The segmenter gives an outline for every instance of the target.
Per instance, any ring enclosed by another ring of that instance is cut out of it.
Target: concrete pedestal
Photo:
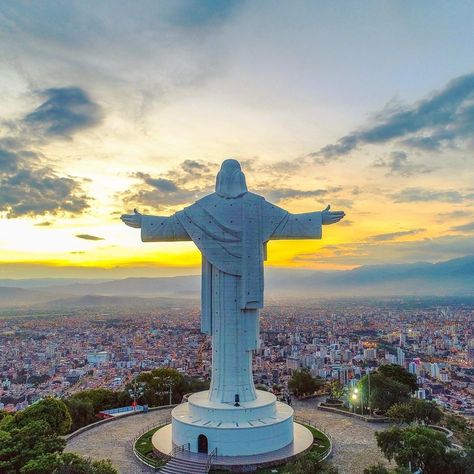
[[[190,451],[196,453],[210,453],[217,448],[217,456],[251,456],[278,450],[293,442],[293,410],[290,406],[276,401],[276,397],[270,393],[262,391],[257,391],[257,399],[241,403],[239,407],[232,404],[214,402],[210,400],[208,391],[203,391],[190,396],[189,401],[178,406],[172,411],[172,441],[174,446],[180,446],[189,443]]]

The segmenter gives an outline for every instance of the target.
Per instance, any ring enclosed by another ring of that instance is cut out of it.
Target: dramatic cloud
[[[435,202],[460,203],[474,199],[474,193],[463,193],[459,191],[450,190],[440,191],[417,187],[411,187],[403,190],[392,195],[392,197],[396,203],[411,202]]]
[[[410,241],[378,242],[358,242],[342,244],[332,249],[327,246],[328,254],[315,253],[299,255],[294,258],[295,263],[318,263],[342,265],[360,265],[385,263],[390,261],[400,263],[411,263],[423,261],[433,262],[470,255],[474,255],[474,239],[470,236],[447,236]]]
[[[35,224],[34,225],[38,227],[48,227],[52,225],[53,223],[49,221],[45,221]]]
[[[14,153],[5,149],[0,148],[0,173],[14,173],[18,168],[18,164],[20,157],[18,153]]]
[[[119,197],[123,200],[124,204],[129,207],[144,207],[157,210],[167,210],[171,207],[180,205],[184,205],[193,201],[205,194],[202,188],[196,187],[189,189],[179,186],[174,182],[166,178],[158,177],[155,178],[145,173],[134,173],[133,177],[139,179],[140,183],[134,186],[131,190],[121,194]]]
[[[78,87],[65,87],[61,88],[51,88],[38,92],[45,100],[42,104],[24,118],[24,123],[38,132],[47,136],[68,139],[77,131],[95,126],[99,123],[102,117],[101,109],[98,104],[92,101],[87,93],[82,89]]]
[[[77,234],[76,237],[85,240],[96,241],[105,240],[105,239],[100,237],[88,234]]]
[[[100,121],[101,113],[99,106],[92,101],[84,90],[76,87],[46,89],[40,93],[46,100],[32,112],[27,114],[23,119],[8,123],[8,128],[17,136],[5,136],[0,139],[0,213],[9,218],[28,216],[55,215],[62,214],[75,215],[80,214],[89,207],[89,198],[82,189],[83,181],[70,176],[60,176],[42,153],[35,148],[35,144],[49,137],[71,138],[76,131],[96,125]],[[44,222],[36,225],[50,225]]]
[[[259,190],[263,196],[265,196],[269,201],[276,202],[285,201],[283,200],[292,199],[315,198],[317,200],[322,200],[318,198],[324,198],[329,195],[336,193],[343,189],[339,187],[334,187],[327,189],[305,190],[301,190],[289,188],[271,189],[265,189]]]
[[[438,221],[441,222],[448,220],[466,217],[474,215],[472,211],[462,210],[452,210],[454,211],[439,213],[438,216]]]
[[[117,198],[129,207],[144,207],[149,209],[169,211],[172,207],[186,205],[213,191],[218,165],[200,160],[188,160],[182,162],[169,171],[158,176],[152,176],[148,173],[136,172],[130,176],[140,181],[128,191],[118,194]]]
[[[70,177],[61,177],[51,168],[42,164],[40,156],[30,152],[16,152],[0,149],[0,157],[9,157],[9,160],[0,167],[0,212],[8,218],[12,218],[24,216],[35,216],[49,214],[79,214],[89,207],[88,199],[81,187],[81,183]]]
[[[176,167],[163,176],[163,178],[171,180],[179,186],[196,186],[209,188],[214,185],[217,172],[219,168],[217,164],[198,160],[191,160],[185,160]]]
[[[310,155],[319,161],[326,159],[335,159],[349,153],[358,147],[367,144],[380,144],[395,140],[411,148],[427,150],[438,150],[444,146],[453,146],[462,141],[472,139],[474,131],[474,74],[469,74],[452,80],[440,91],[433,94],[428,98],[409,106],[388,107],[377,115],[375,119],[375,124],[362,130],[353,132],[343,137],[335,144],[328,145],[318,151]]]
[[[451,227],[451,230],[465,232],[469,232],[474,231],[474,221],[465,224]]]
[[[374,163],[374,167],[384,168],[387,169],[387,175],[395,175],[408,176],[432,172],[436,168],[411,163],[408,159],[408,155],[402,151],[392,151],[387,159],[377,159]]]
[[[405,231],[401,231],[389,233],[380,234],[376,235],[370,237],[369,240],[374,241],[380,242],[381,241],[389,241],[397,239],[397,238],[406,236],[415,235],[426,230],[426,229],[421,228],[419,229],[414,229]]]
[[[160,192],[171,193],[178,191],[178,186],[169,179],[161,178],[153,178],[148,174],[138,172],[132,175],[132,176],[136,178],[140,179],[146,184],[150,186]]]

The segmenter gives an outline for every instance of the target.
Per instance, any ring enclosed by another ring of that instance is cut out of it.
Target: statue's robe
[[[202,332],[213,336],[213,369],[210,400],[233,403],[237,394],[241,402],[253,400],[256,396],[252,375],[252,351],[258,348],[259,336],[259,309],[263,307],[263,291],[264,283],[263,268],[266,257],[266,245],[269,240],[321,238],[322,217],[320,212],[292,214],[266,201],[263,197],[248,192],[237,198],[224,198],[215,193],[209,195],[170,217],[142,216],[141,240],[147,242],[192,240],[202,253],[202,302],[201,325]],[[218,399],[212,397],[219,394]]]

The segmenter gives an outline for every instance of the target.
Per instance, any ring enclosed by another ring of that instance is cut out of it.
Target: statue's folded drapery
[[[322,225],[320,211],[300,214],[292,214],[279,207],[268,202],[261,196],[248,192],[237,198],[226,199],[215,193],[207,196],[181,211],[169,217],[143,216],[141,233],[142,241],[179,241],[192,240],[202,253],[202,331],[211,334],[211,307],[210,300],[212,266],[228,274],[241,277],[240,292],[237,296],[241,309],[255,309],[263,307],[263,263],[266,258],[266,245],[269,240],[320,238]]]
[[[241,195],[230,198],[223,197],[216,193],[209,195],[170,217],[142,216],[141,233],[143,242],[192,240],[202,253],[201,331],[213,336],[212,379],[209,395],[210,400],[217,402],[234,403],[237,394],[241,402],[254,400],[256,396],[252,375],[252,352],[259,347],[259,309],[263,307],[264,276],[263,272],[267,241],[274,239],[288,239],[321,238],[321,213],[291,214],[254,193],[245,192]]]

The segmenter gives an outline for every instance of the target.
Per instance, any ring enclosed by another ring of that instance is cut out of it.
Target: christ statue
[[[268,240],[320,239],[322,235],[322,226],[336,223],[346,215],[341,211],[332,212],[329,205],[322,211],[294,214],[266,201],[263,197],[248,191],[245,178],[238,161],[229,159],[224,161],[217,175],[215,191],[169,217],[162,216],[142,215],[136,210],[131,214],[122,215],[121,219],[128,226],[141,229],[141,241],[146,242],[193,241],[202,254],[201,331],[212,336],[212,376],[208,399],[212,402],[236,405],[245,402],[251,402],[257,398],[252,373],[252,355],[259,345],[259,311],[263,306],[264,276],[263,270]]]

